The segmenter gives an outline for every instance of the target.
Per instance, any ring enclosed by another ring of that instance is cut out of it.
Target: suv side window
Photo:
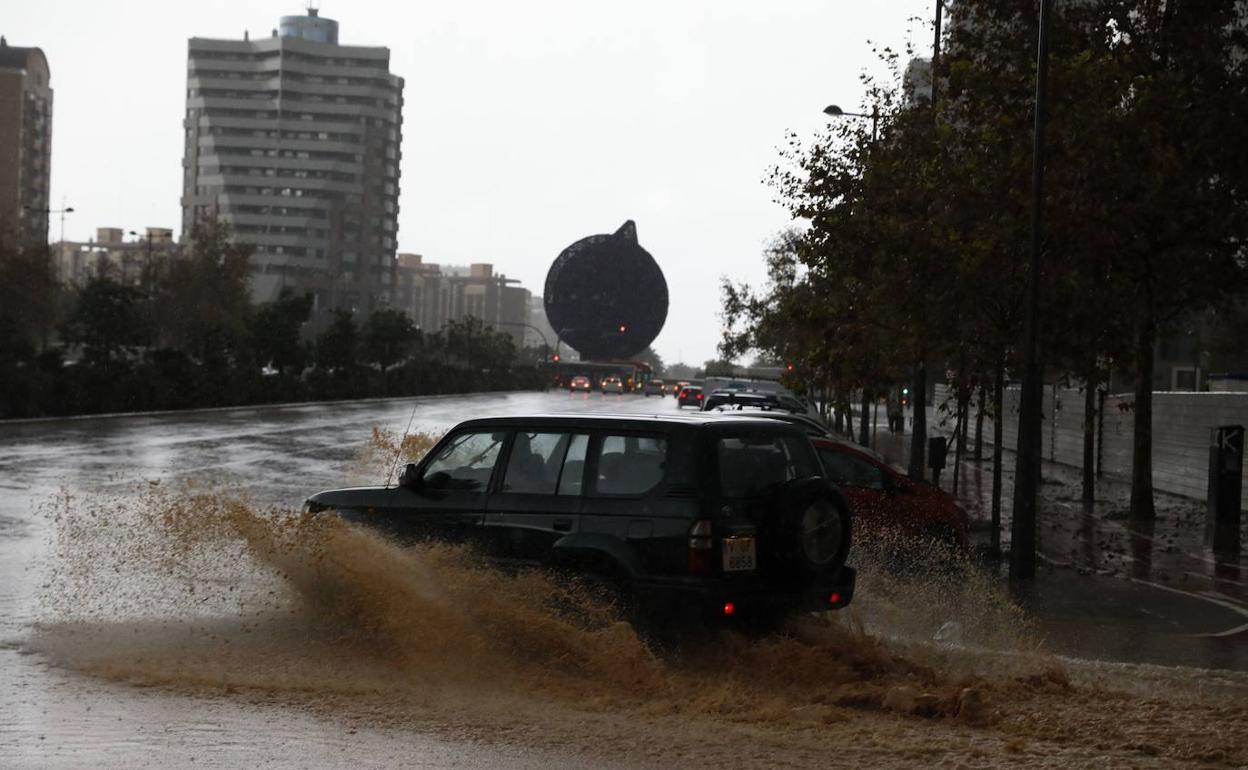
[[[598,493],[608,495],[641,495],[655,488],[665,477],[668,446],[667,439],[659,436],[607,435],[602,438],[598,448],[596,489]]]
[[[880,468],[848,453],[828,448],[820,448],[819,453],[829,480],[839,485],[858,487],[880,490],[884,488],[884,473]]]
[[[555,494],[560,475],[571,436],[566,433],[550,433],[519,431],[513,441],[502,486],[504,492],[535,494]]]
[[[452,437],[432,459],[425,469],[422,479],[425,484],[434,488],[483,490],[488,484],[506,435],[503,431],[490,432],[468,432]]]

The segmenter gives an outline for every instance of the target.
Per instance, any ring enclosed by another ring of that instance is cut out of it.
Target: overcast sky
[[[320,13],[340,22],[340,43],[390,47],[392,72],[406,78],[399,248],[438,263],[489,262],[540,295],[548,266],[563,248],[583,236],[616,230],[625,219],[635,219],[641,244],[656,257],[668,280],[672,307],[655,347],[665,360],[698,363],[714,356],[719,332],[719,277],[756,281],[763,277],[761,250],[789,219],[762,181],[789,129],[808,136],[826,125],[820,110],[831,101],[851,110],[861,103],[860,73],[880,70],[870,44],[930,46],[931,0],[636,0],[630,2],[478,0],[396,2],[324,0]],[[124,3],[4,0],[0,30],[12,45],[40,46],[49,57],[54,91],[52,203],[75,207],[65,224],[67,239],[87,239],[102,225],[138,230],[149,225],[179,229],[187,38],[267,36],[283,14],[302,14],[304,4],[269,0],[128,0]]]

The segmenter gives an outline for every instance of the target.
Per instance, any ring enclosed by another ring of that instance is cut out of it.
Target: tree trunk
[[[1144,313],[1137,330],[1137,345],[1136,352],[1138,379],[1135,392],[1132,479],[1130,510],[1131,518],[1138,521],[1152,521],[1155,517],[1152,476],[1152,394],[1154,367],[1155,327],[1150,306]]]
[[[991,554],[993,558],[1000,558],[1001,552],[1002,469],[1003,455],[1004,389],[1005,362],[1001,361],[996,369],[993,388],[994,394],[993,431],[994,435],[993,456],[993,480],[991,510]]]
[[[1097,383],[1094,376],[1088,378],[1085,383],[1085,397],[1083,427],[1082,501],[1085,510],[1091,510],[1095,502],[1095,437],[1097,409]]]
[[[986,387],[981,384],[978,394],[974,447],[974,460],[979,463],[983,458],[983,432],[985,412]]]
[[[913,426],[908,472],[910,477],[916,479],[925,479],[925,472],[927,432],[926,427],[926,399],[927,381],[925,363],[920,361],[914,368],[914,376],[912,390],[912,406],[914,411]]]
[[[842,407],[845,415],[846,425],[846,434],[852,440],[855,434],[854,425],[854,419],[852,413],[852,403],[850,395],[846,395],[841,398]]]
[[[969,409],[963,402],[961,395],[959,395],[956,420],[952,439],[957,442],[954,457],[954,465],[952,494],[956,497],[959,487],[961,458],[963,453],[963,444],[965,433],[965,420]]]
[[[958,436],[958,451],[960,455],[966,453],[966,446],[969,434],[969,416],[970,404],[973,392],[969,387],[964,394],[960,394],[959,403],[960,410],[959,417],[961,427]]]
[[[870,390],[864,387],[862,391],[862,411],[860,421],[859,442],[860,446],[869,447],[870,443],[870,416],[871,394]]]

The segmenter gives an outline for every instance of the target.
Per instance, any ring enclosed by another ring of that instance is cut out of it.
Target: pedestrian
[[[888,418],[889,432],[894,433],[904,432],[904,413],[899,399],[890,393],[887,402]]]

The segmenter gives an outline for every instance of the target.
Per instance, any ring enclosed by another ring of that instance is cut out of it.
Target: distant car
[[[678,407],[692,406],[700,409],[703,400],[705,396],[701,387],[696,386],[686,385],[678,392],[677,397]]]
[[[610,376],[603,379],[601,385],[601,391],[604,395],[608,393],[622,394],[624,391],[624,386],[620,378],[616,376]]]
[[[666,390],[664,382],[660,379],[650,379],[645,385],[643,390],[644,396],[657,395],[661,397],[665,395]]]
[[[573,392],[589,392],[592,388],[592,384],[590,380],[587,376],[580,375],[574,376],[570,382],[569,389]]]
[[[863,447],[830,438],[811,438],[827,479],[836,485],[848,501],[857,533],[867,535],[896,535],[908,540],[926,540],[958,549],[965,549],[968,541],[969,517],[951,495],[929,483],[912,479],[893,468],[879,455]]]

